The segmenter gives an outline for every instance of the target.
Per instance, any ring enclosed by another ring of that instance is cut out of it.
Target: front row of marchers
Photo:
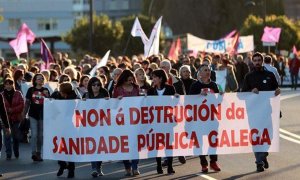
[[[67,75],[62,76],[63,80],[59,82],[59,88],[50,96],[48,89],[44,87],[44,76],[38,72],[33,78],[33,86],[27,91],[24,112],[29,114],[31,130],[31,137],[32,159],[35,161],[42,161],[41,153],[42,135],[43,102],[44,98],[51,98],[59,100],[72,99],[79,99],[78,94],[71,82],[71,78]],[[165,60],[161,62],[161,69],[154,70],[152,73],[152,87],[149,87],[146,92],[147,96],[173,96],[177,97],[185,91],[190,90],[185,94],[194,95],[200,94],[204,96],[210,93],[220,93],[217,84],[211,80],[211,69],[209,64],[202,64],[199,68],[197,74],[197,81],[189,83],[190,89],[180,89],[182,82],[168,74],[171,65],[169,61]],[[274,74],[268,71],[262,66],[264,57],[259,53],[255,53],[252,58],[254,70],[246,75],[242,89],[243,92],[250,92],[257,93],[260,91],[275,91],[276,96],[280,94],[280,90]],[[14,103],[21,104],[22,94],[13,87],[13,80],[7,78],[4,83],[5,91],[0,94],[0,109],[1,119],[5,127],[6,136],[11,134],[9,126],[11,127],[13,133],[14,123],[10,124],[8,119],[14,119],[14,116],[23,114],[20,106],[13,106],[5,110],[9,105]],[[123,97],[138,96],[141,94],[140,87],[136,84],[135,74],[129,70],[124,70],[120,75],[113,89],[112,97],[122,99]],[[110,95],[108,91],[103,87],[101,80],[97,77],[93,77],[88,80],[87,91],[83,96],[83,100],[88,99],[97,99],[102,98],[109,99]],[[218,155],[209,155],[210,163],[209,165],[205,155],[200,155],[200,162],[203,173],[208,173],[208,167],[214,171],[222,171],[217,163]],[[164,174],[162,166],[167,166],[167,174],[175,174],[173,166],[173,157],[166,157],[163,163],[161,157],[156,157],[157,167],[157,174]],[[140,175],[138,167],[139,159],[133,160],[124,160],[125,176],[135,176]],[[56,176],[63,176],[64,170],[68,169],[68,178],[73,178],[75,175],[75,162],[58,161],[59,169]],[[261,172],[270,167],[267,160],[268,152],[255,152],[257,171]],[[94,177],[103,176],[102,167],[102,161],[95,161],[91,163],[92,170],[91,175]],[[19,146],[14,144],[14,153],[17,159],[19,155]],[[180,156],[179,160],[182,164],[186,163],[185,157]]]

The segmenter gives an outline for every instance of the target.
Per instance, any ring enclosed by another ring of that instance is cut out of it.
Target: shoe
[[[257,172],[263,172],[264,170],[263,164],[258,164],[257,167]]]
[[[140,173],[138,170],[132,170],[132,174],[133,176],[137,176],[141,174]]]
[[[36,154],[37,158],[36,161],[40,162],[43,161],[42,156],[41,158],[41,153],[39,152],[37,152],[37,156]]]
[[[162,164],[162,167],[166,167],[168,164],[168,160],[166,158]]]
[[[70,170],[69,169],[67,178],[74,178],[75,174],[74,175],[74,170]]]
[[[33,154],[31,158],[32,158],[33,161],[37,161],[37,155]]]
[[[19,157],[19,152],[14,152],[15,158],[18,159]]]
[[[126,169],[125,177],[126,176],[131,176],[131,167],[130,169]]]
[[[263,167],[266,169],[270,168],[269,167],[269,164],[266,158],[264,161],[263,159],[264,165]]]
[[[11,155],[6,155],[6,160],[11,160]]]
[[[99,176],[104,176],[104,174],[102,170],[102,169],[98,170],[97,169],[98,175]]]
[[[185,164],[186,162],[186,160],[184,156],[179,156],[178,159],[181,164]]]
[[[210,169],[214,170],[215,171],[221,171],[221,170],[217,163],[215,162],[211,163],[210,164]]]
[[[202,167],[201,171],[204,173],[207,173],[208,171],[208,166],[206,165],[201,165]]]
[[[93,170],[91,174],[91,176],[95,178],[99,176],[99,173],[95,170]]]
[[[163,174],[163,171],[162,166],[157,166],[157,173],[159,174]]]
[[[168,174],[171,175],[169,174],[174,174],[175,172],[173,168],[172,167],[168,167],[167,170]]]
[[[67,167],[60,167],[57,173],[57,176],[61,176],[66,168]]]

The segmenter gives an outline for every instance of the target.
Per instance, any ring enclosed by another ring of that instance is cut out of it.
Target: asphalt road
[[[176,173],[173,175],[166,175],[168,174],[158,175],[156,172],[156,164],[155,159],[141,160],[139,165],[141,176],[132,177],[127,179],[171,179],[175,180],[194,179],[206,179],[210,180],[219,179],[250,179],[278,180],[285,179],[287,180],[300,179],[300,91],[283,90],[281,96],[281,109],[283,113],[283,117],[280,123],[280,152],[276,153],[271,153],[268,159],[270,164],[270,168],[262,173],[257,173],[256,168],[254,155],[252,153],[228,155],[219,155],[219,161],[222,171],[218,173],[212,172],[205,174],[201,173],[200,161],[198,157],[187,157],[187,163],[183,165],[178,162],[177,158],[175,158],[174,166]],[[20,153],[20,159],[5,160],[5,152],[2,152],[2,157],[0,161],[0,172],[4,173],[4,177],[0,178],[1,179],[66,179],[67,172],[59,178],[55,176],[58,169],[57,161],[46,160],[40,163],[33,163],[31,159],[30,144],[21,144]],[[103,165],[104,176],[98,179],[126,179],[124,175],[124,167],[122,162],[105,162]],[[90,163],[76,163],[75,179],[92,179]],[[163,170],[166,174],[166,169]]]

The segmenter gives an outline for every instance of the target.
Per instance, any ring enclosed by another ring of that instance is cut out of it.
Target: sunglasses
[[[35,80],[45,80],[42,78],[38,78]]]

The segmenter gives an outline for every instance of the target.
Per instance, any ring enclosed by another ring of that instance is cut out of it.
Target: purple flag
[[[41,39],[41,57],[45,64],[44,63],[44,67],[41,68],[44,69],[49,69],[50,62],[51,63],[55,63],[55,61],[47,45],[43,39]]]

